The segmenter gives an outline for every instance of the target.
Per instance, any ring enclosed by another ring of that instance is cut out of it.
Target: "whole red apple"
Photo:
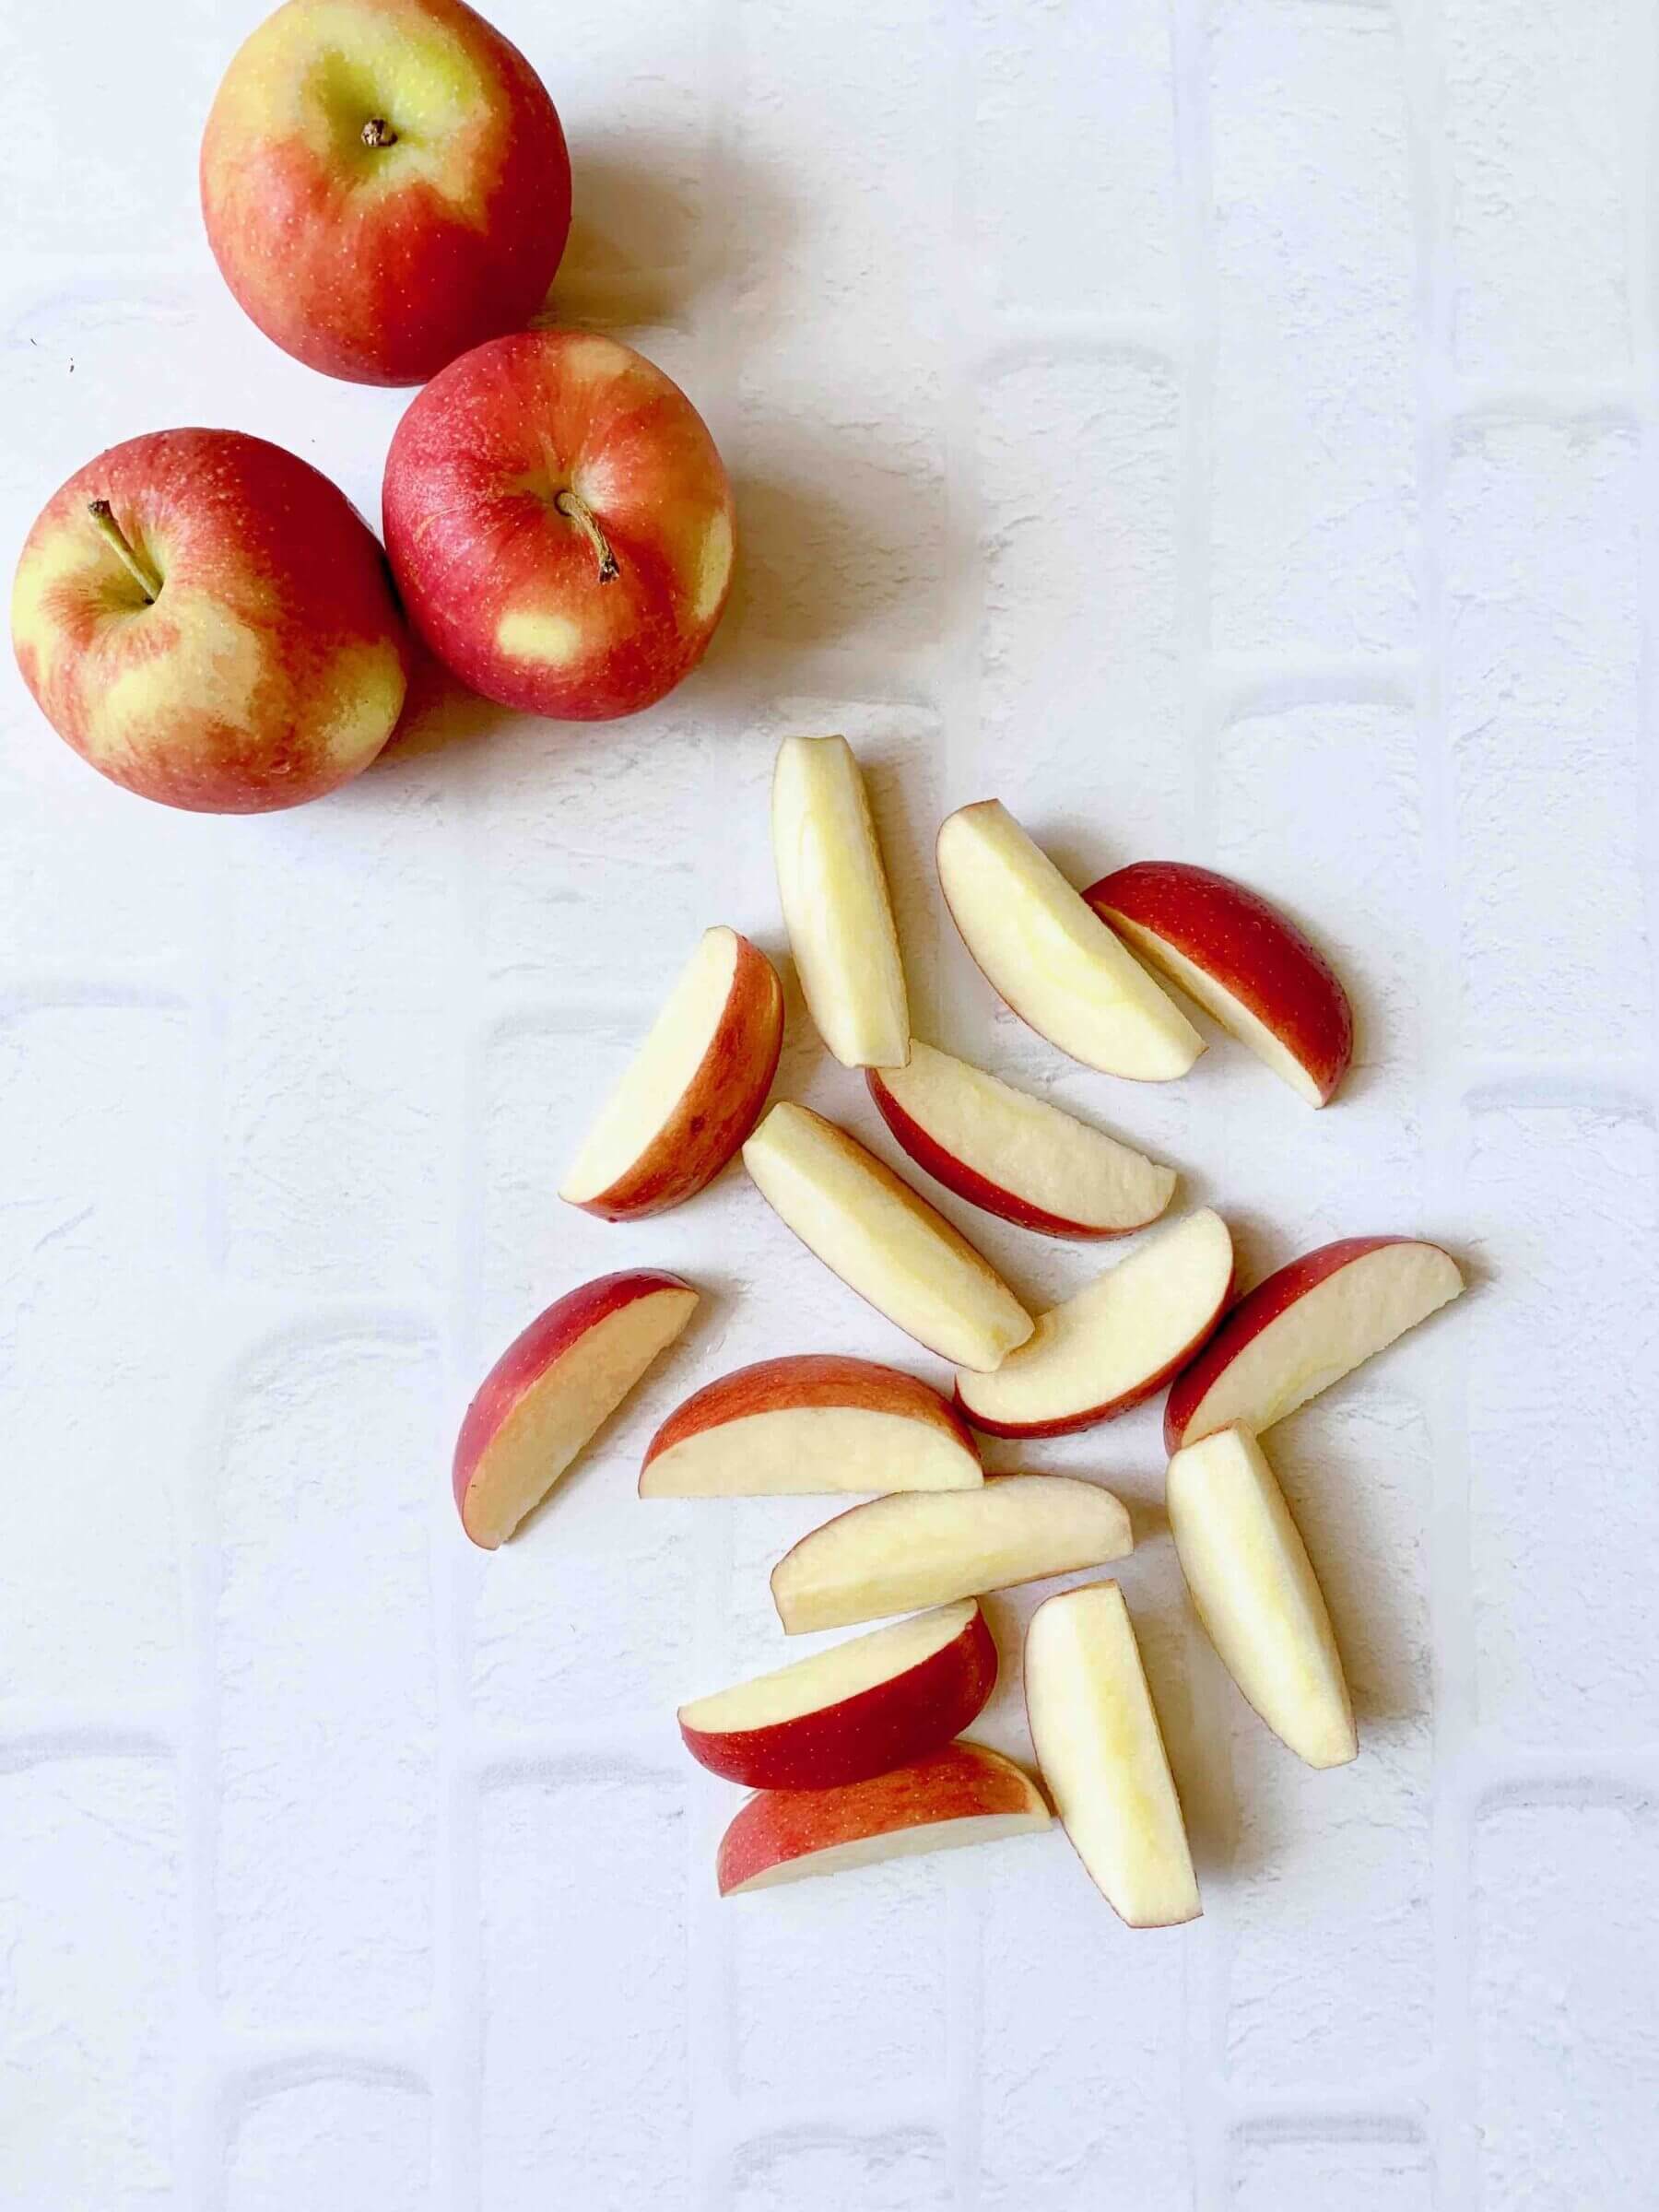
[[[335,788],[369,765],[389,737],[404,704],[408,648],[378,545],[359,514],[326,477],[281,447],[236,431],[188,429],[147,434],[111,448],[69,478],[35,520],[19,558],[12,595],[13,646],[24,678],[54,729],[97,770],[134,792],[179,808],[245,814],[289,806]]]
[[[523,324],[540,308],[564,250],[571,217],[571,167],[559,117],[542,83],[520,52],[461,0],[288,0],[244,43],[230,64],[209,114],[200,155],[201,196],[209,242],[229,286],[248,315],[276,344],[311,367],[350,381],[394,385],[421,382],[471,346]]]
[[[704,423],[678,387],[644,358],[607,336],[549,329],[501,337],[454,361],[415,398],[397,428],[387,457],[382,523],[390,559],[410,618],[441,661],[475,690],[507,706],[558,719],[595,720],[632,713],[659,700],[701,660],[725,604],[734,558],[734,508],[725,471]]]

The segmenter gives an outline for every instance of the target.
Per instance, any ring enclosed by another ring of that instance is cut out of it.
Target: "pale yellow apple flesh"
[[[897,1175],[838,1126],[797,1104],[775,1105],[742,1149],[752,1180],[786,1225],[849,1287],[939,1357],[973,1371],[992,1370],[1032,1332],[1030,1316],[972,1246]]]
[[[843,1702],[916,1668],[952,1643],[972,1621],[977,1607],[970,1601],[915,1617],[794,1662],[782,1668],[682,1705],[678,1714],[683,1726],[710,1734],[729,1734],[774,1726]]]
[[[1064,1053],[1101,1072],[1143,1080],[1169,1080],[1185,1074],[1204,1050],[1204,1041],[1183,1014],[998,801],[982,801],[949,816],[939,831],[936,864],[947,900],[965,944],[988,980],[1015,1013]]]
[[[829,1051],[846,1066],[901,1067],[909,1053],[910,1023],[905,979],[874,818],[858,763],[844,737],[786,737],[777,757],[772,791],[772,833],[778,882],[792,952],[811,1018]]]
[[[641,1497],[874,1494],[893,1491],[951,1492],[977,1487],[983,1479],[977,1457],[942,1431],[900,1416],[848,1406],[808,1406],[758,1413],[680,1441],[642,1471],[639,1486]]]
[[[1030,1621],[1025,1646],[1025,1684],[1031,1738],[1041,1771],[1067,1833],[1091,1877],[1128,1926],[1166,1926],[1193,1920],[1202,1910],[1179,1801],[1130,1616],[1117,1583],[1107,1582],[1060,1594],[1040,1606]]]
[[[1213,1644],[1242,1694],[1275,1734],[1311,1766],[1321,1769],[1343,1765],[1356,1758],[1359,1747],[1350,1699],[1323,1594],[1280,1487],[1256,1440],[1246,1429],[1234,1425],[1180,1450],[1169,1463],[1167,1502],[1171,1533],[1194,1604]]]

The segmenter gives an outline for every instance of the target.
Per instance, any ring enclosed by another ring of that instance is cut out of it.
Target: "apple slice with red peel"
[[[618,1221],[660,1213],[693,1196],[722,1171],[755,1125],[775,1073],[782,1037],[783,1002],[781,982],[771,962],[746,937],[726,926],[707,930],[643,1043],[603,1108],[559,1190],[560,1198],[601,1218]]]
[[[1233,1278],[1233,1249],[1227,1224],[1212,1209],[1200,1209],[1161,1229],[1070,1299],[1041,1315],[1031,1336],[992,1374],[959,1371],[956,1403],[973,1426],[991,1435],[1021,1438],[1062,1435],[1112,1418],[1138,1404],[1181,1370],[1216,1327],[1225,1309]]]
[[[1251,1431],[1236,1424],[1184,1447],[1170,1461],[1166,1500],[1173,1541],[1198,1616],[1235,1684],[1270,1729],[1309,1765],[1322,1770],[1351,1762],[1359,1747],[1352,1707],[1328,1612],[1307,1551],[1271,1466]]]
[[[786,737],[777,756],[772,790],[772,830],[775,864],[787,931],[808,1011],[827,1049],[846,1066],[902,1066],[909,1053],[909,1014],[906,983],[874,818],[858,763],[844,736]]]
[[[914,1038],[905,1068],[865,1072],[869,1093],[896,1141],[917,1165],[960,1198],[1024,1228],[1061,1237],[1100,1238],[1122,1235],[1145,1226],[1164,1211],[1175,1189],[1176,1174],[1071,1114]]]
[[[1461,1293],[1464,1282],[1454,1260],[1438,1244],[1400,1237],[1359,1237],[1335,1241],[1290,1262],[1248,1293],[1171,1390],[1163,1432],[1168,1451],[1238,1421],[1258,1433],[1289,1414]]]
[[[973,1719],[989,1697],[997,1675],[996,1645],[978,1604],[968,1602],[924,1614],[809,1656],[783,1668],[679,1708],[682,1737],[694,1759],[710,1771],[751,1788],[823,1789],[864,1780],[916,1759],[946,1744]]]
[[[698,1390],[668,1417],[647,1447],[638,1488],[642,1498],[952,1491],[979,1487],[983,1479],[978,1449],[961,1418],[936,1393],[914,1377],[870,1360],[837,1355],[796,1355],[763,1360],[733,1371]]]
[[[453,1489],[465,1533],[482,1548],[497,1548],[549,1491],[657,1357],[685,1328],[699,1300],[696,1289],[678,1277],[662,1270],[632,1269],[604,1276],[565,1294],[529,1325],[499,1358],[467,1408],[454,1450]]]
[[[1041,1831],[1052,1826],[1052,1814],[1041,1789],[1019,1767],[989,1747],[965,1741],[952,1743],[909,1766],[837,1789],[765,1791],[746,1802],[726,1830],[718,1853],[717,1878],[722,1896],[736,1895],[889,1860]]]
[[[839,1125],[795,1103],[775,1105],[743,1148],[744,1161],[758,1187],[787,1227],[857,1294],[939,1357],[975,1370],[991,1370],[1032,1333],[1031,1318],[977,1251],[909,1185]]]
[[[1114,1494],[1092,1482],[1062,1476],[1015,1475],[990,1478],[974,1491],[884,1496],[842,1513],[806,1535],[779,1560],[770,1578],[774,1603],[786,1633],[794,1634],[853,1625],[1106,1563],[1131,1552],[1133,1538],[1128,1513]]]
[[[1011,1010],[1058,1049],[1098,1071],[1142,1080],[1169,1080],[1185,1075],[1206,1047],[1189,1020],[999,801],[987,799],[948,816],[939,831],[935,859],[946,900],[970,953]]]
[[[1217,872],[1179,862],[1144,862],[1126,866],[1099,880],[1082,895],[1146,961],[1176,984],[1316,1109],[1330,1101],[1350,1063],[1355,1041],[1347,994],[1324,959],[1300,929],[1257,894]]]
[[[1198,1917],[1202,1910],[1181,1807],[1130,1615],[1117,1583],[1104,1582],[1059,1594],[1040,1605],[1028,1628],[1025,1649],[1025,1688],[1030,1733],[1041,1772],[1070,1840],[1093,1880],[1129,1927],[1174,1925]]]

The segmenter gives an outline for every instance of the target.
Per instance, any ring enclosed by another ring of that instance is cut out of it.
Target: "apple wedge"
[[[996,1645],[977,1602],[966,1602],[908,1619],[797,1661],[784,1668],[682,1706],[677,1713],[684,1742],[698,1763],[726,1779],[760,1789],[822,1789],[860,1781],[914,1760],[946,1744],[976,1716],[992,1692],[997,1671]]]
[[[763,1360],[733,1371],[696,1391],[669,1416],[647,1447],[638,1488],[641,1498],[955,1491],[978,1487],[983,1479],[977,1446],[960,1418],[935,1392],[912,1376],[870,1360],[836,1355],[796,1355]]]
[[[1083,895],[1095,911],[1159,972],[1170,979],[1316,1109],[1329,1102],[1351,1062],[1355,1039],[1348,996],[1324,957],[1296,925],[1253,891],[1212,870],[1180,863],[1148,862],[1124,867],[1097,881]]]
[[[1398,1237],[1359,1237],[1335,1241],[1294,1260],[1263,1281],[1235,1306],[1223,1325],[1172,1386],[1165,1411],[1164,1436],[1168,1452],[1238,1421],[1258,1434],[1334,1383],[1462,1292],[1463,1279],[1452,1256],[1435,1243]]]
[[[778,1063],[783,1027],[783,992],[772,964],[747,938],[726,926],[707,930],[635,1057],[605,1104],[560,1188],[560,1198],[600,1218],[619,1221],[663,1212],[693,1196],[720,1173],[750,1133],[765,1102]]]
[[[900,1067],[908,1057],[910,1030],[906,983],[875,822],[858,762],[843,736],[786,737],[778,753],[772,788],[772,836],[779,888],[791,947],[809,1013],[828,1050],[847,1067]]]
[[[912,1038],[910,1061],[903,1069],[865,1071],[870,1095],[897,1143],[926,1173],[970,1204],[1030,1230],[1060,1237],[1101,1238],[1121,1235],[1145,1226],[1164,1211],[1174,1191],[1176,1173],[1061,1110],[961,1060]]]
[[[948,816],[938,834],[936,860],[945,898],[969,952],[1012,1011],[1058,1049],[1100,1072],[1142,1080],[1170,1080],[1186,1074],[1206,1047],[1193,1025],[999,801],[987,799]]]
[[[502,1352],[473,1398],[460,1429],[453,1461],[453,1489],[465,1533],[479,1547],[496,1549],[553,1487],[657,1357],[682,1332],[698,1302],[699,1293],[679,1277],[659,1270],[631,1269],[605,1276],[571,1291],[547,1309]]]
[[[1183,1367],[1220,1321],[1233,1280],[1233,1249],[1227,1224],[1212,1209],[1200,1209],[1165,1227],[1067,1300],[1040,1315],[1031,1336],[992,1374],[959,1371],[956,1388],[957,1406],[973,1426],[990,1435],[1017,1438],[1060,1436],[1116,1417],[1142,1401]]]
[[[1322,1770],[1351,1762],[1359,1748],[1351,1701],[1324,1601],[1302,1540],[1278,1483],[1256,1439],[1236,1423],[1176,1452],[1168,1468],[1167,1506],[1173,1541],[1194,1606],[1215,1648],[1241,1693],[1271,1730],[1308,1765]]]
[[[1105,1563],[1129,1554],[1134,1542],[1127,1512],[1113,1493],[1089,1481],[1061,1476],[993,1477],[973,1491],[884,1496],[842,1513],[804,1537],[778,1562],[770,1578],[774,1603],[785,1632],[794,1634],[857,1624]]]
[[[855,1292],[937,1356],[971,1370],[991,1370],[1032,1333],[1031,1318],[976,1250],[908,1184],[837,1124],[795,1103],[776,1104],[742,1149],[745,1163],[757,1186],[787,1227]]]
[[[725,1830],[718,1853],[717,1878],[721,1896],[732,1896],[886,1861],[1041,1831],[1052,1826],[1052,1814],[1041,1789],[1020,1768],[990,1748],[966,1741],[952,1743],[915,1763],[871,1779],[832,1789],[765,1791],[746,1802]]]
[[[1025,1687],[1030,1735],[1041,1771],[1069,1838],[1091,1877],[1127,1925],[1138,1928],[1183,1924],[1202,1911],[1181,1807],[1128,1609],[1116,1582],[1105,1582],[1062,1593],[1043,1602],[1031,1618],[1025,1643]]]

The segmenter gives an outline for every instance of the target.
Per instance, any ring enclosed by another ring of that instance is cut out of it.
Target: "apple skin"
[[[229,287],[251,320],[278,346],[309,367],[346,380],[389,386],[421,383],[466,349],[525,324],[541,307],[563,252],[571,221],[571,168],[559,119],[543,85],[522,53],[461,0],[289,0],[250,35],[230,64],[209,112],[199,159],[201,201],[209,244]],[[392,143],[370,144],[363,133],[374,122],[386,125]]]
[[[505,707],[558,720],[604,720],[641,712],[666,695],[701,661],[727,600],[735,553],[735,512],[726,473],[705,425],[678,386],[641,356],[606,335],[541,329],[499,338],[456,359],[418,394],[395,429],[385,465],[382,510],[388,553],[409,618],[443,665],[472,689]]]
[[[334,790],[365,769],[390,737],[405,701],[410,653],[380,547],[361,517],[328,478],[280,446],[238,431],[183,429],[145,434],[107,450],[68,478],[36,518],[20,554],[10,603],[14,651],[26,684],[57,733],[95,770],[135,794],[183,810],[251,814],[295,806]],[[152,598],[92,518],[92,502],[108,502],[111,523],[161,588]]]
[[[1302,1070],[1319,1106],[1329,1102],[1351,1064],[1354,1047],[1354,1018],[1345,989],[1321,952],[1297,926],[1261,896],[1218,872],[1183,863],[1141,862],[1119,869],[1093,883],[1082,895],[1112,927],[1121,920],[1146,929],[1215,980],[1276,1036]]]

